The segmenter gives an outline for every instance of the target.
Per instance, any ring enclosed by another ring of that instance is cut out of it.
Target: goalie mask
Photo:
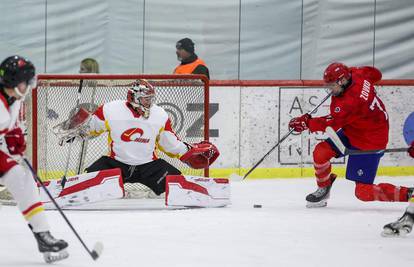
[[[144,118],[148,118],[150,114],[150,110],[155,100],[155,89],[147,80],[141,79],[133,83],[132,87],[128,89],[128,95],[127,100]]]
[[[32,88],[36,87],[35,67],[30,61],[22,57],[16,55],[6,58],[0,65],[0,83],[4,85],[4,87],[14,89],[15,93],[22,98],[28,93],[30,92]],[[22,82],[26,82],[25,89],[20,85]]]

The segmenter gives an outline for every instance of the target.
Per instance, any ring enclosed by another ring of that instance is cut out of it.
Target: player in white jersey
[[[26,145],[25,138],[18,119],[20,108],[25,96],[29,93],[36,83],[35,72],[35,66],[29,61],[19,56],[12,56],[5,59],[0,65],[0,142],[2,145],[0,148],[0,184],[5,185],[8,189],[16,201],[19,208],[33,233],[38,244],[39,251],[44,254],[44,257],[47,262],[52,262],[69,257],[65,249],[68,245],[66,241],[56,239],[50,234],[49,227],[42,203],[39,198],[39,193],[37,187],[30,171],[23,167],[18,161],[23,155],[26,149]]]
[[[158,148],[171,157],[178,158],[193,168],[204,168],[210,165],[219,155],[217,148],[209,142],[203,142],[191,145],[183,142],[178,138],[172,128],[171,122],[166,111],[154,103],[155,89],[147,80],[137,80],[128,91],[127,101],[121,100],[112,101],[102,105],[95,111],[89,123],[91,134],[96,136],[108,131],[109,155],[100,158],[85,170],[89,172],[120,167],[123,177],[123,181],[127,183],[141,183],[149,187],[155,194],[159,195],[165,192],[165,179],[167,175],[180,175],[180,171],[163,159],[158,158],[156,152]]]
[[[406,209],[402,217],[396,221],[385,225],[383,228],[382,236],[387,237],[400,236],[404,236],[411,232],[413,227],[414,221],[414,197],[413,195],[408,199],[409,205]],[[408,152],[410,156],[414,158],[414,141],[413,141],[408,149]]]

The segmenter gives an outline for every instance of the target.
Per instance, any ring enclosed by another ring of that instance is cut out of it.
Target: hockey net
[[[126,99],[128,89],[136,79],[146,79],[156,87],[156,103],[165,109],[169,115],[174,129],[180,139],[189,143],[193,143],[208,139],[208,114],[209,92],[208,81],[204,76],[196,75],[99,75],[85,74],[83,75],[39,75],[37,88],[33,92],[31,100],[31,114],[28,118],[29,139],[31,139],[33,165],[42,180],[60,179],[64,175],[67,164],[67,176],[71,176],[81,172],[100,157],[108,154],[108,140],[106,134],[84,142],[76,141],[71,144],[66,143],[61,145],[52,130],[54,126],[66,120],[74,112],[77,101],[80,94],[80,106],[92,111],[102,104],[115,100]],[[137,183],[131,184],[126,183],[125,188],[128,196],[134,198],[150,197],[155,195],[146,186]],[[166,160],[185,174],[194,175],[203,175],[208,176],[208,169],[202,170],[193,170],[177,159],[172,159],[161,152],[157,156]],[[70,161],[66,161],[70,153]]]

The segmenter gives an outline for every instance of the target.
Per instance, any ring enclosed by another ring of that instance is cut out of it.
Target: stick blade
[[[91,254],[91,255],[93,259],[93,260],[97,260],[101,255],[103,251],[104,247],[102,242],[97,242],[94,246],[93,250]]]

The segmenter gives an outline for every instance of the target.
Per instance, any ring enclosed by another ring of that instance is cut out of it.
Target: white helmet
[[[150,109],[154,103],[155,97],[155,88],[147,80],[143,79],[139,79],[132,84],[132,88],[131,86],[128,90],[127,102],[128,101],[144,118],[148,118],[150,114]]]

